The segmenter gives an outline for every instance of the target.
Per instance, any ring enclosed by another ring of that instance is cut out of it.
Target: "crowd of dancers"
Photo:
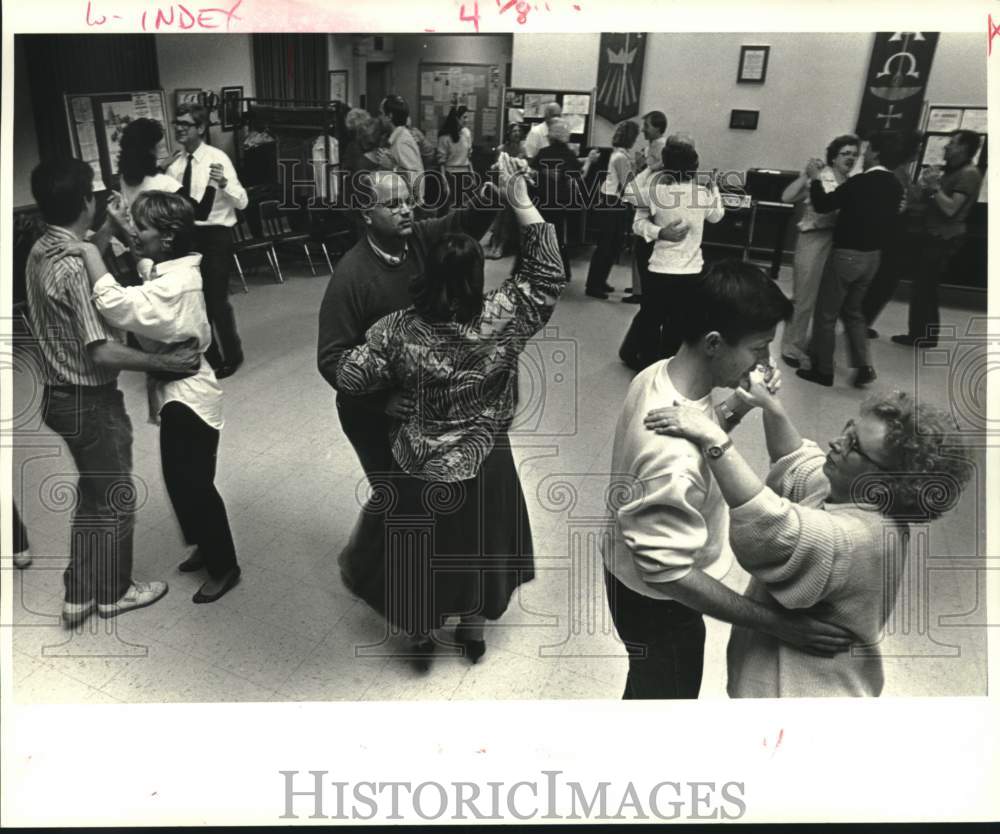
[[[919,205],[926,256],[914,278],[909,334],[896,340],[919,348],[935,341],[936,283],[979,191],[972,136],[957,130],[946,152],[946,167],[904,187],[901,168],[915,151],[914,139],[893,133],[837,137],[785,192],[788,202],[804,202],[791,302],[759,267],[740,261],[705,262],[701,244],[703,227],[725,215],[718,177],[705,175],[692,137],[667,133],[667,117],[658,110],[617,126],[606,166],[596,149],[578,160],[557,103],[526,135],[514,124],[497,150],[491,185],[471,181],[471,137],[461,107],[451,111],[435,146],[411,126],[405,100],[390,95],[379,117],[351,110],[340,162],[350,171],[358,240],[337,263],[319,311],[317,368],[336,393],[338,419],[369,480],[370,494],[338,559],[342,581],[408,642],[411,661],[428,672],[438,651],[461,651],[472,664],[486,656],[490,623],[500,620],[518,587],[535,577],[531,525],[508,434],[517,405],[519,355],[550,319],[570,278],[562,177],[599,170],[598,238],[586,279],[586,296],[607,301],[611,268],[633,232],[631,301],[640,307],[619,354],[635,371],[614,434],[608,525],[602,548],[607,599],[617,631],[629,652],[626,698],[695,698],[701,685],[706,614],[734,625],[728,651],[729,693],[735,697],[878,695],[884,686],[878,643],[901,573],[887,569],[887,535],[905,538],[907,519],[935,519],[957,503],[971,467],[947,413],[902,392],[879,392],[864,401],[825,450],[800,436],[781,403],[782,374],[770,361],[770,344],[784,322],[780,354],[807,381],[832,385],[835,321],[844,319],[858,388],[874,382],[867,330],[899,276],[899,259],[880,255],[902,244],[904,218]],[[94,612],[107,619],[156,602],[168,591],[164,581],[141,582],[132,577],[131,425],[116,380],[120,369],[147,373],[151,420],[159,424],[162,469],[168,495],[190,551],[178,568],[208,574],[193,602],[214,602],[242,578],[224,501],[214,484],[225,377],[238,371],[244,356],[227,296],[230,228],[248,199],[226,154],[205,144],[207,114],[195,106],[179,110],[174,126],[185,154],[167,160],[156,124],[140,118],[122,136],[121,187],[98,229],[91,166],[71,159],[42,162],[32,175],[32,190],[47,227],[28,259],[29,316],[46,368],[43,419],[65,441],[81,474],[65,581],[64,624],[75,628]],[[733,431],[750,410],[760,408],[771,469],[763,478],[742,459]],[[112,237],[131,250],[139,281],[121,283],[107,269]],[[485,293],[485,260],[514,251],[513,268],[498,288]],[[721,582],[735,559],[753,577],[741,595]],[[87,525],[104,518],[114,535],[93,537]],[[731,394],[716,406],[712,393],[721,387]],[[81,348],[65,351],[66,335]]]

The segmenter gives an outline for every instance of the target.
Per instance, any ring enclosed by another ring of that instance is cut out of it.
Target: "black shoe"
[[[877,379],[877,374],[874,368],[870,366],[865,366],[858,369],[851,384],[857,388],[861,388],[865,387]]]
[[[911,347],[914,346],[916,341],[914,337],[905,334],[903,335],[895,335],[890,338],[893,343]]]
[[[607,293],[603,291],[599,290],[593,290],[589,288],[585,290],[585,295],[589,297],[601,299],[605,300],[609,297]]]
[[[194,572],[205,568],[205,561],[200,551],[200,548],[196,548],[188,558],[178,565],[178,570],[182,572]]]
[[[435,650],[435,643],[433,639],[429,638],[413,644],[412,643],[410,655],[411,663],[418,672],[426,673],[430,670]]]
[[[805,380],[819,384],[828,387],[832,387],[834,378],[832,374],[823,374],[814,369],[800,369],[796,371],[796,376]]]
[[[871,339],[875,339],[879,338],[879,332],[873,328],[869,327],[867,329],[867,338]]]
[[[623,297],[621,300],[622,303],[637,305],[641,303],[641,297],[633,294]]]
[[[468,628],[460,624],[456,627],[454,636],[455,640],[463,649],[463,654],[472,664],[476,664],[485,653],[486,649],[486,645],[485,640],[472,640],[468,638]]]
[[[241,570],[237,565],[227,573],[221,587],[213,593],[203,593],[201,589],[194,595],[192,599],[194,603],[210,603],[219,599],[239,583],[241,575]]]
[[[603,286],[603,291],[607,293],[611,293],[615,292],[615,287],[614,287],[606,282]]]
[[[800,361],[793,357],[781,353],[782,360],[788,365],[793,368],[800,368]]]

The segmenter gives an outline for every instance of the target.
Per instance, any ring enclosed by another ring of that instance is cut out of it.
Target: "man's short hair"
[[[647,113],[643,116],[643,120],[647,122],[661,133],[665,132],[667,125],[667,116],[661,111],[655,110]]]
[[[736,259],[729,259],[711,265],[697,283],[690,308],[677,323],[685,343],[694,343],[707,333],[718,332],[728,344],[734,345],[749,334],[768,331],[782,321],[790,319],[793,309],[792,305],[777,285],[761,268]]]
[[[389,117],[395,127],[406,125],[410,113],[408,105],[405,99],[401,96],[397,94],[391,94],[386,97],[382,103],[382,112]]]
[[[93,181],[94,173],[89,164],[73,157],[43,162],[35,167],[31,176],[31,190],[34,198],[46,223],[59,226],[69,226],[77,221],[85,209],[86,201],[93,197]]]
[[[965,129],[961,129],[953,132],[951,136],[957,139],[958,143],[966,149],[970,162],[973,159],[980,148],[981,140],[979,134],[973,131]]]
[[[868,140],[870,149],[878,154],[880,164],[889,170],[893,170],[906,161],[907,148],[905,147],[902,135],[897,131],[887,130],[883,131],[877,131],[870,135]]]
[[[548,121],[554,118],[562,115],[562,109],[558,102],[547,102],[543,108],[543,115],[546,121]]]
[[[198,103],[191,103],[187,102],[179,105],[176,110],[175,116],[186,115],[190,115],[196,125],[200,129],[205,127],[209,124],[210,118],[209,110],[205,106]]]
[[[693,145],[680,142],[666,142],[661,152],[661,164],[665,173],[672,176],[676,182],[690,181],[697,173],[699,165],[699,157]]]

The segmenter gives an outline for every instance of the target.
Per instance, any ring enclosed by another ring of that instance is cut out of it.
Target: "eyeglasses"
[[[180,121],[176,120],[171,123],[176,127],[188,129],[196,127],[196,123],[194,122]]]
[[[382,208],[393,214],[400,214],[413,211],[415,207],[415,202],[411,200],[407,200],[405,201],[396,201],[386,204],[380,204]]]
[[[845,425],[840,438],[846,441],[844,448],[844,455],[854,452],[863,459],[871,464],[881,471],[888,471],[889,467],[885,466],[874,459],[864,452],[859,445],[856,431],[854,429],[855,423],[852,418]]]

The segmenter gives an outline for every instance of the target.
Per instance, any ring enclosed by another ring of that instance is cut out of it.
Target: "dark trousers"
[[[870,252],[835,248],[830,257],[822,279],[814,313],[811,348],[813,367],[822,374],[832,375],[834,371],[835,329],[838,316],[842,319],[848,344],[851,367],[859,368],[871,366],[870,349],[866,333],[867,327],[863,311],[863,301],[879,266],[880,250]]]
[[[940,324],[938,289],[940,282],[947,274],[950,263],[962,245],[963,237],[944,239],[925,234],[916,249],[915,267],[913,271],[908,321],[908,334],[915,339],[929,338],[931,346],[937,344],[937,330]]]
[[[647,270],[643,276],[643,287],[639,314],[641,323],[639,331],[640,348],[644,368],[653,362],[675,355],[683,340],[681,324],[688,315],[693,303],[691,296],[700,281],[700,275],[677,275],[652,272]]]
[[[70,562],[64,573],[65,601],[78,604],[96,599],[97,604],[112,604],[123,596],[131,584],[135,503],[136,494],[132,478],[132,426],[124,406],[123,394],[112,384],[99,387],[47,387],[42,410],[46,425],[65,440],[78,471],[77,496],[71,526]]]
[[[599,220],[599,238],[589,266],[586,284],[588,290],[601,291],[607,282],[611,270],[621,251],[626,234],[631,225],[632,210],[630,206],[613,197],[606,197],[598,206],[595,215]]]
[[[901,227],[893,232],[883,248],[879,267],[864,297],[862,308],[866,323],[869,327],[873,326],[884,308],[894,295],[902,278],[909,277],[914,262],[912,249],[917,242],[916,236]]]
[[[625,644],[629,654],[629,668],[623,699],[697,699],[703,675],[706,629],[701,613],[674,601],[648,597],[631,590],[605,569],[605,585],[612,618],[619,636]]]
[[[649,359],[643,355],[643,348],[641,337],[644,316],[641,307],[633,318],[619,349],[619,358],[632,369],[637,371],[641,370],[655,360]],[[646,241],[643,237],[636,235],[633,239],[633,273],[644,285],[648,271],[648,262],[652,252],[654,244]],[[638,293],[641,300],[641,289],[633,283],[633,292]]]
[[[16,503],[12,501],[13,549],[13,553],[17,554],[22,553],[30,548],[30,545],[27,532],[20,517],[18,508]]]
[[[160,412],[160,442],[161,464],[167,492],[187,545],[197,545],[208,572],[214,578],[222,577],[237,564],[235,548],[224,502],[214,484],[220,432],[206,423],[192,410],[180,402],[167,402]]]
[[[389,434],[394,421],[383,412],[373,409],[362,400],[338,394],[336,401],[338,414],[343,431],[357,454],[366,476],[389,473],[393,467],[393,459],[389,438]]]
[[[196,226],[195,241],[195,251],[202,253],[201,269],[207,316],[213,331],[212,343],[206,352],[206,357],[214,370],[225,364],[239,364],[243,359],[243,352],[233,309],[229,301],[229,276],[233,261],[233,251],[232,234],[230,228],[222,226]]]

